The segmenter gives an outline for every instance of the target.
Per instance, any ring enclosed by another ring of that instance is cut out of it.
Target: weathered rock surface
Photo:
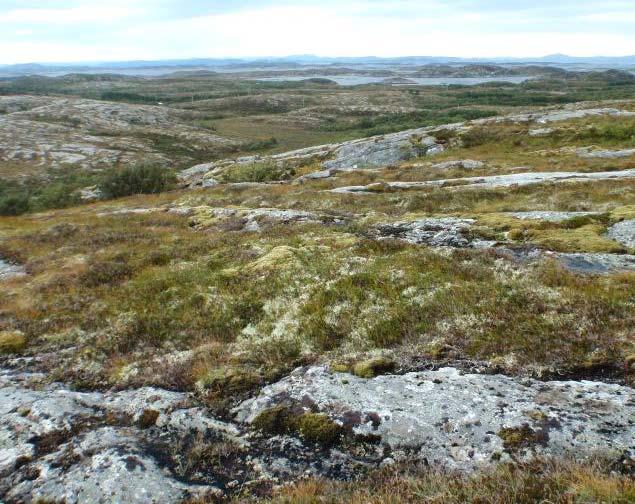
[[[536,137],[547,136],[556,131],[552,128],[535,128],[537,129],[532,129],[528,131],[529,136]]]
[[[234,410],[237,421],[251,423],[264,411],[279,404],[300,404],[327,414],[344,425],[351,426],[355,434],[381,437],[381,443],[393,449],[393,457],[397,457],[404,449],[415,450],[421,460],[451,468],[468,469],[490,465],[493,461],[537,455],[555,456],[573,454],[579,459],[600,451],[618,458],[624,453],[635,448],[635,391],[628,387],[588,381],[543,382],[488,375],[465,374],[453,368],[364,379],[346,374],[331,374],[324,367],[300,368],[279,382],[264,388],[258,397],[246,401]]]
[[[565,268],[572,271],[580,273],[597,274],[608,274],[623,271],[635,271],[635,255],[623,255],[603,253],[547,253],[547,255],[555,258],[560,261]]]
[[[187,401],[186,395],[152,388],[145,388],[119,393],[82,393],[69,391],[58,385],[38,390],[29,388],[30,382],[38,380],[38,375],[3,373],[0,378],[0,495],[5,494],[5,502],[31,502],[37,500],[55,501],[62,500],[69,503],[98,502],[132,502],[137,503],[176,502],[188,496],[200,494],[202,488],[180,482],[147,449],[149,440],[139,424],[149,410],[154,420],[146,428],[155,424],[167,426],[174,420],[173,414],[183,411],[197,412]]]
[[[608,236],[612,239],[629,248],[635,249],[635,220],[625,220],[614,225],[608,229]]]
[[[69,390],[61,384],[45,385],[46,377],[42,374],[2,370],[0,374],[0,501],[4,503],[42,502],[93,503],[119,502],[132,503],[178,503],[188,498],[205,498],[206,502],[246,487],[274,484],[282,477],[287,481],[308,475],[350,478],[369,464],[381,460],[380,455],[359,460],[336,449],[329,450],[308,446],[296,438],[288,436],[266,437],[240,430],[236,425],[216,420],[187,394],[148,387],[118,392],[77,392]],[[215,459],[189,457],[187,450],[199,453],[206,447],[220,446]]]
[[[604,116],[617,117],[628,117],[635,116],[635,112],[626,111],[608,107],[600,108],[582,108],[584,104],[573,105],[567,106],[559,110],[551,110],[541,111],[523,114],[515,114],[507,116],[475,120],[473,123],[477,124],[498,123],[503,122],[528,123],[535,122],[539,124],[545,124],[583,118]]]
[[[471,160],[457,160],[434,164],[432,166],[433,169],[438,170],[445,170],[455,168],[470,170],[481,168],[484,166],[484,163],[480,161]]]
[[[340,193],[354,193],[375,192],[383,190],[405,190],[432,187],[465,188],[473,188],[477,187],[490,188],[521,186],[551,182],[557,183],[566,182],[581,182],[599,180],[630,179],[635,177],[635,169],[606,172],[536,172],[478,177],[471,177],[415,182],[389,182],[381,184],[374,184],[367,186],[348,186],[332,189],[331,192]]]
[[[172,159],[153,144],[152,136],[171,137],[174,141],[183,142],[194,148],[211,148],[232,146],[236,143],[214,134],[189,126],[174,109],[157,106],[122,104],[109,102],[74,98],[42,98],[27,96],[10,96],[0,102],[0,108],[7,111],[0,116],[0,161],[12,161],[47,167],[56,167],[64,165],[77,165],[87,169],[96,169],[109,167],[119,163],[126,164],[139,162],[168,165]]]
[[[510,212],[505,214],[521,220],[542,220],[555,223],[562,222],[578,217],[583,217],[588,216],[599,215],[598,212],[569,212],[547,211],[529,211],[525,212]]]
[[[581,148],[576,149],[576,152],[579,157],[593,159],[593,158],[602,159],[615,159],[624,158],[628,157],[635,156],[635,149],[609,150],[599,149],[595,149],[591,147]]]
[[[23,267],[19,265],[11,264],[5,261],[0,258],[0,281],[8,279],[13,277],[25,275],[25,271]]]
[[[470,234],[470,228],[477,222],[473,219],[463,219],[448,217],[446,218],[429,218],[408,222],[400,222],[378,226],[377,231],[379,238],[397,238],[415,244],[425,244],[433,247],[476,248],[492,247],[496,243],[479,239]]]

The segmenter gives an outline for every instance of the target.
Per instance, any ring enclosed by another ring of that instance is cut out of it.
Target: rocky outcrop
[[[588,381],[539,382],[534,380],[463,373],[454,368],[364,379],[348,374],[333,374],[323,367],[300,368],[279,382],[264,388],[258,397],[246,401],[234,410],[237,421],[251,424],[264,412],[278,405],[298,406],[308,411],[325,413],[332,419],[359,436],[373,437],[389,449],[392,458],[405,458],[408,452],[428,464],[467,470],[489,465],[501,460],[530,458],[535,455],[558,456],[573,454],[578,458],[603,453],[618,459],[623,456],[635,457],[635,391],[628,387]]]
[[[366,138],[335,144],[322,145],[270,156],[251,156],[234,159],[227,159],[198,165],[180,172],[179,179],[183,187],[196,187],[205,186],[208,179],[214,180],[226,170],[234,166],[247,165],[257,163],[269,163],[277,166],[292,167],[317,165],[316,175],[302,178],[326,178],[334,173],[330,170],[383,167],[417,157],[433,155],[444,151],[445,141],[439,140],[434,136],[440,131],[464,132],[473,127],[504,122],[528,123],[535,122],[541,124],[597,116],[635,116],[635,112],[631,112],[608,108],[580,108],[579,104],[559,110],[549,110],[532,113],[481,119],[466,123],[458,123],[413,129],[391,134]],[[480,167],[479,163],[468,160],[461,166],[465,169],[474,169]]]
[[[503,117],[490,118],[473,121],[474,124],[482,124],[506,122],[547,124],[557,122],[594,117],[606,116],[613,117],[630,117],[635,116],[635,112],[626,111],[613,108],[582,108],[584,103],[565,107],[559,110],[546,110],[523,114],[514,114]]]
[[[598,215],[600,214],[597,212],[570,212],[548,211],[529,211],[525,212],[509,212],[505,214],[520,220],[540,220],[557,223],[563,222],[578,217],[584,217]]]
[[[248,488],[269,487],[283,478],[287,481],[310,475],[348,479],[368,465],[365,461],[339,451],[308,446],[292,436],[264,436],[242,430],[236,425],[215,419],[188,394],[149,387],[117,392],[75,392],[60,384],[45,385],[46,377],[41,374],[2,370],[0,374],[0,501],[4,503],[43,502],[64,502],[70,504],[111,502],[152,504],[157,503],[175,504],[191,498],[211,502]]]
[[[485,248],[493,246],[496,242],[479,239],[471,234],[470,229],[477,222],[473,219],[463,219],[449,217],[445,218],[429,218],[408,222],[398,222],[379,226],[376,230],[379,239],[396,238],[415,244],[425,244],[432,247],[475,248]]]
[[[608,274],[623,271],[635,271],[635,255],[623,255],[603,253],[546,253],[547,256],[553,257],[562,263],[565,268],[578,273],[597,274]]]
[[[163,426],[166,434],[183,411],[187,411],[193,419],[197,414],[185,395],[152,388],[145,388],[119,393],[83,393],[69,391],[58,385],[37,389],[29,388],[41,378],[37,375],[3,372],[0,376],[0,495],[4,494],[4,502],[21,502],[61,500],[69,503],[114,501],[135,503],[176,502],[186,497],[201,494],[202,488],[180,482],[152,455],[146,430],[156,425]]]
[[[441,163],[433,164],[431,169],[440,170],[445,170],[449,169],[456,168],[467,170],[472,170],[484,167],[484,163],[480,161],[471,160],[467,160],[458,160],[448,161]]]
[[[600,149],[596,149],[591,147],[581,148],[576,149],[576,153],[579,157],[583,158],[594,159],[617,159],[635,156],[635,149],[609,150]]]
[[[334,215],[319,215],[315,213],[291,209],[261,208],[250,209],[246,208],[217,207],[201,206],[196,207],[182,206],[168,208],[168,212],[189,217],[191,225],[198,228],[205,228],[213,225],[222,226],[227,229],[249,231],[260,231],[262,227],[267,227],[273,224],[310,223],[337,224],[345,222],[345,218]]]
[[[635,249],[635,220],[627,220],[617,223],[608,229],[608,237],[629,248]]]
[[[181,185],[189,187],[204,186],[207,180],[218,178],[223,172],[232,167],[264,163],[287,168],[293,168],[315,164],[321,167],[319,178],[329,176],[336,170],[357,169],[382,167],[419,156],[433,155],[443,151],[443,145],[436,140],[432,133],[439,128],[422,128],[392,134],[350,141],[339,144],[322,145],[270,156],[251,156],[225,160],[197,165],[179,173]]]
[[[11,264],[5,261],[0,258],[0,281],[15,277],[24,275],[26,273],[24,267],[15,264]]]
[[[335,188],[330,192],[341,193],[361,193],[380,192],[386,190],[402,190],[421,189],[431,187],[455,188],[459,189],[472,188],[492,188],[522,186],[544,183],[581,182],[600,180],[614,180],[635,178],[635,168],[621,171],[599,172],[536,172],[478,177],[472,177],[414,182],[392,182],[373,184],[366,186],[348,186]]]
[[[107,168],[119,164],[149,163],[168,166],[173,158],[155,145],[153,138],[168,138],[192,148],[208,149],[231,147],[237,143],[208,132],[191,126],[179,116],[180,112],[166,107],[146,105],[136,105],[75,98],[61,98],[49,97],[45,100],[29,96],[14,96],[3,99],[0,106],[8,112],[0,116],[0,161],[14,161],[48,168],[66,165],[74,165],[89,169]]]

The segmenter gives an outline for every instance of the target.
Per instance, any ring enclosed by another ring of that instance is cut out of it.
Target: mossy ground
[[[519,188],[454,190],[431,188],[418,191],[357,196],[323,192],[333,186],[366,183],[412,173],[411,162],[379,172],[353,172],[307,183],[214,188],[134,197],[42,214],[0,219],[1,257],[25,264],[29,276],[8,281],[0,295],[2,331],[23,331],[29,353],[74,347],[72,362],[59,365],[57,378],[76,378],[85,386],[152,383],[188,388],[198,385],[222,402],[237,392],[245,393],[303,363],[318,362],[361,363],[371,358],[374,352],[388,350],[396,360],[418,354],[431,359],[475,358],[507,363],[510,371],[575,368],[600,361],[621,366],[633,348],[635,278],[629,273],[605,276],[578,276],[546,261],[533,266],[502,259],[485,251],[436,252],[425,247],[366,238],[369,228],[384,222],[445,215],[476,218],[477,223],[472,232],[489,239],[504,239],[563,252],[625,252],[625,248],[606,237],[605,231],[613,222],[632,217],[635,204],[635,182],[629,180],[537,185]],[[344,224],[270,223],[259,232],[247,231],[205,211],[210,207],[295,209],[341,216]],[[601,214],[558,223],[514,219],[505,213],[530,210],[593,211]],[[443,156],[448,159],[478,158],[472,148],[454,148]],[[165,205],[196,206],[194,217],[165,212]],[[532,139],[527,146],[515,146],[515,152],[532,152],[550,139]],[[506,155],[504,142],[488,144],[491,159]],[[569,127],[585,131],[590,123],[601,129],[605,120],[595,119]],[[116,214],[129,208],[159,209],[143,214]],[[498,135],[517,135],[510,126],[500,125]],[[606,170],[614,161],[606,160],[597,169]],[[486,162],[486,170],[496,172],[495,164]]]
[[[212,188],[133,197],[18,217],[0,217],[0,258],[23,264],[28,275],[3,281],[0,291],[0,354],[46,355],[48,376],[84,388],[133,387],[150,384],[192,392],[218,411],[226,412],[231,405],[300,365],[323,363],[366,379],[401,368],[404,362],[444,363],[477,359],[490,362],[509,374],[558,373],[601,366],[623,369],[625,377],[633,377],[635,342],[635,273],[579,276],[548,260],[527,264],[484,250],[437,250],[393,240],[377,241],[370,231],[379,224],[430,216],[471,217],[478,221],[472,232],[487,239],[508,240],[514,245],[567,252],[626,252],[604,233],[616,221],[635,218],[635,180],[608,180],[492,189],[435,187],[403,192],[385,192],[380,182],[422,180],[533,171],[607,171],[635,168],[635,157],[615,160],[581,159],[570,147],[626,148],[632,145],[632,118],[594,118],[560,123],[548,137],[529,137],[529,125],[501,124],[475,131],[463,147],[451,144],[442,156],[414,160],[376,171],[356,171],[304,183],[222,185]],[[631,502],[635,491],[631,479],[621,477],[605,466],[545,463],[534,467],[504,467],[473,477],[389,469],[354,484],[311,480],[277,491],[272,502]],[[291,432],[321,445],[335,444],[342,432],[327,417],[311,412],[291,412],[284,407],[259,418],[254,427],[273,434]],[[340,217],[341,224],[272,222],[257,231],[245,229],[243,218],[218,219],[212,207],[293,209]],[[292,170],[256,163],[226,172],[226,181],[268,182],[288,179],[319,167],[311,165]],[[469,92],[483,114],[494,100],[506,99],[499,112],[536,98],[535,88],[515,93],[480,88]],[[439,111],[471,97],[466,90],[428,90],[413,101],[435,108],[425,120],[443,121]],[[533,210],[600,212],[600,216],[556,223],[515,220],[506,213]],[[332,138],[359,136],[353,118],[337,118],[330,131],[285,140],[300,146]],[[399,115],[376,119],[369,131],[399,129],[420,117]],[[454,159],[484,160],[483,168],[438,170],[431,164]],[[337,186],[377,183],[374,193],[362,196],[327,192]],[[374,104],[404,99],[403,92],[358,90]],[[501,432],[510,448],[523,448],[529,432]],[[209,103],[199,95],[210,114],[217,114],[223,86],[214,84]],[[261,102],[249,103],[250,110],[269,114],[262,122],[272,128],[274,111],[262,111]],[[166,211],[168,206],[198,207],[190,216]],[[205,120],[199,116],[194,119],[229,128],[234,118]],[[540,99],[562,99],[550,90]],[[147,209],[148,213],[124,213],[132,209]],[[142,421],[151,427],[154,412]],[[609,104],[619,108],[633,103]]]

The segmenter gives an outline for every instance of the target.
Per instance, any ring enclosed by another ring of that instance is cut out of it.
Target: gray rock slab
[[[547,211],[528,211],[526,212],[509,212],[505,214],[521,220],[540,220],[557,223],[566,221],[577,217],[581,217],[599,215],[599,212],[569,212]]]
[[[533,172],[477,177],[471,177],[415,182],[389,182],[382,185],[383,189],[404,190],[433,187],[462,188],[473,188],[477,187],[492,188],[522,186],[544,183],[581,182],[601,180],[618,180],[635,178],[635,169],[627,169],[629,170],[602,172]],[[368,192],[375,189],[375,187],[365,186],[349,186],[332,189],[331,192],[342,193],[353,193]],[[375,184],[378,190],[382,188]]]
[[[609,274],[619,272],[635,271],[635,255],[625,255],[602,253],[556,253],[550,252],[545,255],[555,258],[562,263],[563,267],[573,272],[591,274]]]
[[[601,451],[618,456],[635,447],[635,390],[623,386],[587,381],[560,381],[544,382],[500,376],[465,374],[453,368],[364,379],[346,374],[332,374],[324,367],[300,368],[286,378],[263,389],[259,396],[244,402],[233,411],[239,422],[251,423],[261,413],[272,406],[291,403],[310,405],[343,423],[352,423],[356,434],[381,436],[381,442],[395,450],[406,448],[417,450],[420,459],[449,468],[470,469],[489,465],[507,452],[514,452],[516,457],[574,455],[579,459]],[[508,446],[505,441],[504,429],[513,429],[527,439],[518,446]]]
[[[0,281],[15,277],[22,276],[26,274],[24,267],[19,265],[9,263],[5,261],[0,258]]]
[[[608,229],[608,237],[629,248],[635,248],[635,220],[625,220],[614,225]]]

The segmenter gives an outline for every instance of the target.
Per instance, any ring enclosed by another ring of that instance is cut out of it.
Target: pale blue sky
[[[282,56],[292,54],[315,54],[325,56],[386,56],[427,55],[473,57],[517,56],[527,57],[558,53],[582,56],[635,54],[635,0],[491,0],[365,0],[302,0],[288,1],[266,0],[225,1],[215,0],[113,0],[100,2],[83,0],[0,0],[0,63],[121,60],[208,57]]]

